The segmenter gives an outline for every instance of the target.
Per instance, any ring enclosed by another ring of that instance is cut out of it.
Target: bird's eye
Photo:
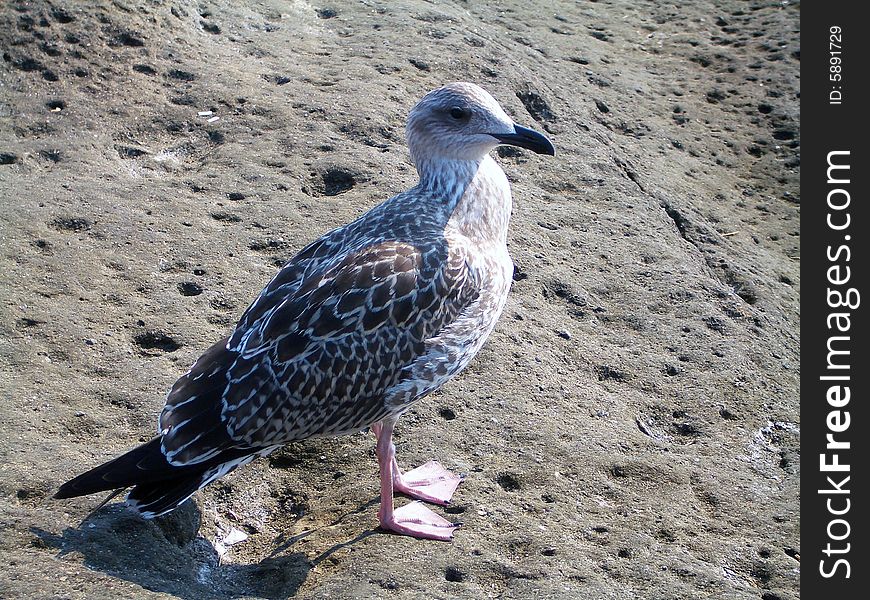
[[[462,120],[467,119],[470,115],[470,110],[460,107],[454,107],[450,109],[449,113],[452,118],[458,120]]]

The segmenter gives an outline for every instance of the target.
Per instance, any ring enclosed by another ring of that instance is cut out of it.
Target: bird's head
[[[410,112],[407,123],[406,132],[412,159],[419,166],[423,160],[479,161],[496,146],[504,144],[525,148],[540,154],[554,155],[554,147],[544,135],[533,130],[515,124],[491,95],[475,84],[456,82],[434,90],[425,95]]]

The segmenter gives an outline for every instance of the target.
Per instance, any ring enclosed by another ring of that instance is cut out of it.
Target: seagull
[[[555,148],[543,134],[515,124],[490,94],[475,84],[457,82],[429,92],[410,110],[406,130],[409,153],[419,175],[418,185],[378,205],[350,223],[322,235],[287,262],[249,306],[230,335],[209,348],[172,387],[160,414],[156,438],[63,484],[54,497],[61,499],[114,490],[114,494],[132,486],[125,502],[147,519],[170,512],[205,486],[258,457],[265,456],[291,441],[373,430],[380,475],[379,527],[387,531],[423,539],[450,540],[459,524],[448,521],[422,504],[447,505],[462,479],[434,460],[405,473],[399,468],[392,439],[395,422],[408,408],[461,372],[484,345],[504,308],[514,269],[506,244],[513,197],[506,175],[489,153],[499,145],[510,145],[553,156]],[[415,500],[395,509],[395,491]]]

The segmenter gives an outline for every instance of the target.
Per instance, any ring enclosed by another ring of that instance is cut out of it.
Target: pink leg
[[[372,426],[377,438],[377,454],[380,472],[381,503],[378,515],[383,529],[418,538],[448,541],[452,539],[454,530],[459,525],[450,522],[434,513],[419,502],[413,502],[397,509],[393,508],[393,498],[395,451],[392,441],[393,421],[387,420]]]
[[[436,461],[430,461],[423,465],[403,474],[395,457],[396,452],[392,451],[391,469],[393,489],[415,499],[440,505],[448,505],[452,496],[459,484],[463,481],[464,477],[459,475],[453,474]],[[371,427],[380,442],[382,428],[380,423]]]

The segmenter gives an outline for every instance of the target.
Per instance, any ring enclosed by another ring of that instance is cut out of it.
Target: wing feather
[[[412,372],[406,368],[426,352],[426,340],[435,336],[479,296],[478,284],[461,249],[449,248],[446,242],[423,249],[408,243],[394,241],[375,244],[350,255],[331,268],[308,275],[295,289],[272,307],[260,309],[261,318],[253,322],[238,348],[238,358],[227,374],[231,383],[224,395],[223,417],[231,438],[253,445],[267,445],[308,436],[343,433],[363,428],[390,410],[384,400],[390,388]]]
[[[228,449],[268,447],[294,439],[351,432],[365,427],[397,410],[389,398],[399,387],[410,401],[432,387],[402,387],[406,379],[443,375],[442,357],[432,362],[426,357],[436,339],[473,306],[479,295],[480,283],[462,246],[452,247],[443,239],[423,247],[397,241],[374,243],[336,262],[334,247],[321,241],[311,244],[285,266],[244,314],[232,336],[211,347],[173,387],[160,418],[163,452],[173,465],[196,464],[207,460]],[[432,369],[421,369],[420,365],[432,363]]]

